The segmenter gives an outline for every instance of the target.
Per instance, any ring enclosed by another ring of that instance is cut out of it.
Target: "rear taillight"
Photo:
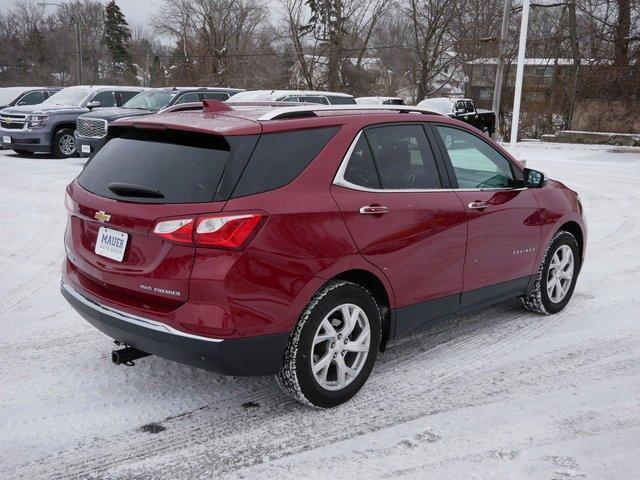
[[[248,214],[229,216],[201,216],[197,218],[197,224],[194,236],[195,245],[202,246],[235,249],[242,248],[253,236],[257,232],[257,228],[260,224],[263,216],[259,214]]]
[[[225,215],[203,215],[193,218],[170,220],[158,222],[152,231],[161,237],[173,242],[204,247],[230,249],[242,249],[256,234],[263,222],[265,215],[257,213],[246,213],[248,214]]]
[[[192,244],[193,222],[193,218],[182,219],[163,221],[157,223],[154,228],[154,233],[173,242],[181,243]]]

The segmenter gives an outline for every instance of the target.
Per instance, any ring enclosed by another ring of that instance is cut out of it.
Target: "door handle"
[[[482,201],[473,201],[475,202],[471,202],[468,204],[468,208],[472,210],[482,210],[488,207],[487,203],[486,203]]]
[[[364,206],[359,209],[359,213],[363,215],[379,215],[384,214],[389,212],[389,209],[387,207],[378,205],[370,205],[368,206]]]

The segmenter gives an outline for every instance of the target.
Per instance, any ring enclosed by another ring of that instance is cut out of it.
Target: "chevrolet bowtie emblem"
[[[110,220],[111,216],[112,215],[107,214],[103,211],[99,211],[94,214],[94,218],[98,220],[100,222],[105,222]]]

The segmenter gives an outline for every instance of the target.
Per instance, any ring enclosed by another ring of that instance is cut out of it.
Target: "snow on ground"
[[[234,478],[261,479],[285,478],[514,479],[632,479],[640,469],[640,173],[640,150],[607,147],[521,143],[513,150],[516,155],[581,192],[590,228],[586,263],[570,306],[558,316],[544,317],[526,313],[515,300],[470,315],[435,324],[418,334],[394,343],[381,356],[365,388],[350,403],[329,411],[315,411],[284,398],[271,378],[228,378],[149,356],[130,369],[110,364],[111,341],[74,314],[58,292],[59,266],[63,256],[62,234],[66,223],[63,202],[64,186],[81,170],[81,159],[20,158],[7,150],[0,153],[0,478],[167,478]]]

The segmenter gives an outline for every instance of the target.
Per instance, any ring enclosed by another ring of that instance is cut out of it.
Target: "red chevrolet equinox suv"
[[[120,120],[109,129],[110,139],[66,190],[68,218],[61,292],[82,317],[125,348],[112,353],[116,364],[151,354],[229,375],[275,375],[280,386],[294,398],[317,407],[332,407],[348,400],[361,389],[386,343],[433,321],[520,296],[526,309],[542,314],[558,313],[570,301],[584,257],[587,231],[578,194],[535,170],[527,169],[491,139],[467,124],[414,107],[237,104],[207,101],[198,109]]]

